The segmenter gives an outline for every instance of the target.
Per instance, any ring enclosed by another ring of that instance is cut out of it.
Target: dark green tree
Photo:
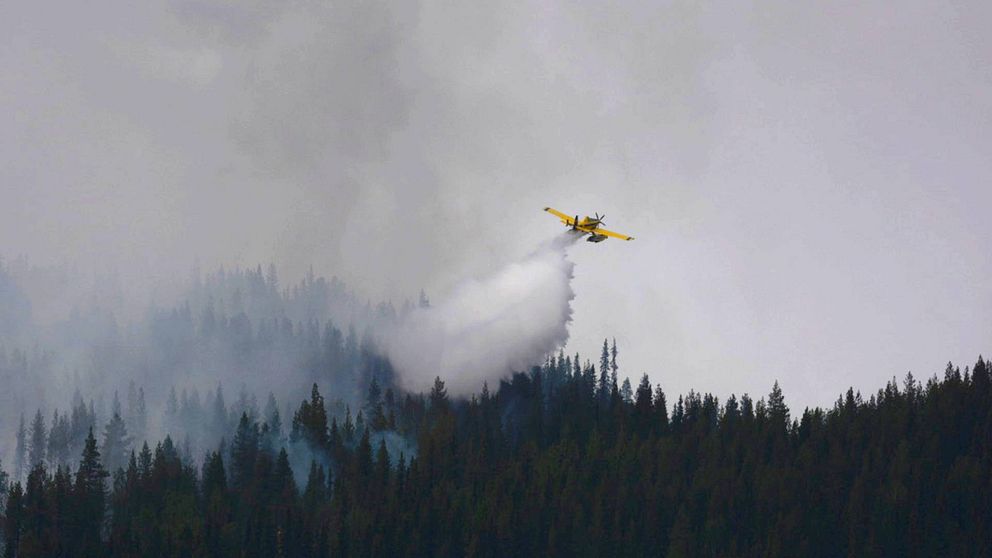
[[[242,413],[237,429],[231,444],[231,485],[236,490],[243,490],[251,486],[251,481],[259,451],[260,431],[257,423],[251,422],[248,417],[247,413]]]
[[[318,390],[318,385],[314,383],[311,390],[311,396],[309,401],[304,400],[293,417],[292,430],[289,441],[296,442],[304,441],[309,444],[313,449],[326,450],[329,444],[327,428],[328,427],[327,416],[323,397]]]
[[[445,413],[449,410],[449,403],[447,391],[445,387],[445,383],[438,375],[435,380],[429,396],[430,408],[433,415],[436,416]]]
[[[28,475],[23,501],[22,523],[17,555],[27,557],[36,556],[41,557],[55,554],[57,534],[52,523],[51,502],[47,494],[49,479],[48,473],[44,463],[39,461],[31,470]]]
[[[780,387],[776,380],[769,396],[767,409],[769,418],[773,424],[783,428],[788,425],[789,419],[789,410],[785,403],[784,396]]]
[[[76,472],[72,503],[73,523],[79,531],[76,540],[79,556],[97,556],[102,555],[101,534],[106,504],[106,479],[109,475],[102,465],[96,440],[90,427],[84,446],[81,458]]]
[[[214,451],[209,454],[203,464],[202,481],[202,495],[204,502],[204,529],[203,533],[205,550],[209,556],[225,556],[234,553],[236,548],[233,538],[232,511],[232,503],[228,491],[226,475],[222,452]]]
[[[22,487],[20,482],[15,481],[12,486],[4,510],[3,522],[4,542],[4,558],[15,558],[19,555],[21,536],[24,529],[24,496]]]
[[[610,356],[608,342],[604,339],[601,353],[599,369],[599,379],[597,392],[600,403],[604,403],[608,401],[612,390],[611,388],[612,384],[610,380]]]

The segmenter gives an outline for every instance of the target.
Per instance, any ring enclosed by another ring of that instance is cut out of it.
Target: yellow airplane
[[[610,237],[626,240],[633,240],[633,237],[600,228],[606,215],[600,216],[597,212],[594,219],[586,215],[581,221],[578,216],[572,217],[550,207],[545,207],[544,211],[548,212],[560,218],[561,222],[575,231],[591,235],[587,239],[588,242],[600,242]]]

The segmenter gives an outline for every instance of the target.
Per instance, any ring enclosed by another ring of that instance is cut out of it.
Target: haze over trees
[[[832,556],[988,555],[992,550],[992,390],[988,363],[983,359],[963,371],[953,365],[922,383],[910,374],[865,397],[849,389],[828,409],[791,410],[777,382],[766,397],[668,394],[645,374],[634,386],[619,366],[617,342],[605,339],[596,360],[561,353],[464,398],[452,397],[442,376],[423,394],[400,390],[391,364],[379,351],[376,336],[412,307],[357,302],[340,283],[309,276],[292,288],[279,288],[276,271],[257,269],[215,273],[191,284],[185,302],[169,309],[152,309],[135,323],[122,324],[98,307],[81,310],[49,330],[24,321],[0,351],[0,420],[0,529],[3,557],[82,556]]]
[[[173,435],[180,444],[189,435],[190,449],[197,453],[216,444],[245,409],[258,416],[270,392],[286,404],[316,382],[328,387],[334,406],[358,405],[371,378],[391,383],[393,372],[377,348],[377,336],[414,304],[407,303],[397,311],[392,305],[358,300],[340,281],[308,275],[297,284],[281,286],[275,267],[250,269],[221,270],[203,276],[196,274],[188,281],[180,303],[173,306],[154,306],[139,312],[113,303],[114,296],[98,294],[105,284],[67,311],[67,318],[48,323],[32,323],[29,317],[18,321],[17,333],[0,337],[0,457],[24,450],[23,464],[32,465],[49,454],[45,440],[33,438],[54,433],[53,449],[73,445],[65,455],[52,454],[54,462],[78,458],[87,426],[96,425],[98,438],[116,411],[134,442]],[[7,264],[0,262],[0,296],[10,308],[37,305],[44,300],[29,300],[22,285],[56,283],[73,280],[64,270],[33,267],[20,260]],[[22,414],[26,423],[22,442],[17,435]],[[131,314],[126,323],[117,315]]]

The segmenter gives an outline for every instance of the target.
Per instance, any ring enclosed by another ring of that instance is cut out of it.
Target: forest
[[[371,380],[358,420],[333,416],[315,383],[284,428],[277,413],[256,417],[245,410],[217,446],[195,461],[170,438],[129,448],[127,428],[117,411],[105,426],[96,428],[83,405],[68,420],[88,425],[74,468],[47,454],[43,420],[24,435],[27,471],[3,476],[3,537],[5,557],[78,556],[797,556],[984,556],[992,552],[992,391],[989,366],[982,358],[963,371],[949,363],[942,378],[894,380],[867,398],[850,390],[829,409],[809,409],[794,417],[777,382],[765,398],[730,397],[722,403],[711,394],[688,393],[670,404],[664,390],[644,376],[635,390],[617,384],[615,353],[605,342],[599,365],[561,355],[465,400],[450,398],[440,377],[429,394],[399,394]],[[303,445],[313,457],[303,470],[295,470],[289,453]],[[391,451],[387,435],[410,438],[416,451]]]
[[[0,303],[24,319],[7,321],[0,348],[0,501],[0,548],[4,557],[92,556],[317,557],[346,556],[981,556],[992,554],[992,395],[989,364],[982,357],[963,371],[955,365],[921,381],[908,374],[867,396],[848,388],[829,409],[790,410],[777,382],[766,396],[669,395],[646,375],[633,386],[618,364],[618,344],[604,340],[597,360],[559,353],[466,396],[451,395],[441,375],[425,393],[404,389],[379,345],[382,334],[414,308],[431,307],[426,294],[398,306],[359,300],[340,281],[308,276],[298,283],[282,287],[274,268],[236,269],[192,277],[178,306],[152,308],[127,321],[116,318],[112,293],[45,328],[30,321],[29,287],[66,278],[16,263],[0,269]]]

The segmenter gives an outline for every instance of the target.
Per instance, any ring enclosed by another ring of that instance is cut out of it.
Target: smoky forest
[[[554,351],[532,365],[464,392],[450,393],[450,370],[440,370],[423,390],[401,380],[382,345],[405,315],[432,306],[425,293],[398,306],[361,300],[340,281],[312,276],[283,287],[274,267],[222,270],[189,278],[179,305],[147,308],[124,319],[114,311],[118,286],[103,284],[63,319],[43,326],[32,321],[30,286],[70,281],[71,269],[36,268],[16,259],[0,266],[0,512],[0,545],[5,558],[63,557],[614,556],[988,556],[992,551],[992,390],[989,365],[983,358],[963,369],[951,363],[937,375],[893,379],[874,393],[842,392],[832,407],[791,410],[777,382],[766,395],[669,394],[656,380],[623,370],[621,349],[610,336],[588,356]]]

